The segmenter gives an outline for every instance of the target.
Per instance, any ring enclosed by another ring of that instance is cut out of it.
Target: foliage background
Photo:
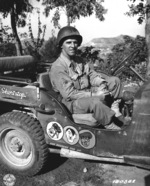
[[[79,48],[78,54],[84,58],[87,63],[90,63],[91,67],[98,71],[102,71],[110,75],[116,75],[124,81],[126,80],[137,81],[138,79],[136,75],[129,68],[130,66],[134,67],[137,72],[144,78],[145,78],[147,63],[147,50],[145,38],[140,36],[136,36],[136,38],[131,37],[127,35],[123,35],[121,42],[116,44],[109,43],[105,49],[94,45],[86,45]],[[22,0],[24,6],[21,6],[18,13],[16,12],[16,26],[23,26],[28,25],[28,33],[18,33],[21,40],[23,51],[22,50],[23,55],[34,55],[39,61],[43,65],[50,64],[57,58],[58,54],[56,43],[56,38],[53,33],[51,38],[46,41],[44,40],[46,25],[42,25],[40,18],[40,11],[41,10],[37,9],[38,24],[37,27],[38,33],[36,37],[33,35],[31,23],[31,18],[29,15],[29,20],[26,21],[27,13],[31,13],[34,8],[28,1]],[[46,0],[42,2],[45,7],[45,15],[48,16],[51,10],[55,9],[54,18],[53,16],[52,21],[55,27],[60,27],[59,23],[60,15],[61,11],[65,11],[68,18],[68,25],[69,25],[81,16],[85,17],[92,15],[95,11],[95,14],[99,20],[104,21],[104,16],[108,11],[102,6],[103,0],[98,3],[98,2],[94,0],[90,1],[77,1],[69,1],[69,5],[66,0],[60,1]],[[0,56],[13,56],[18,54],[17,50],[15,49],[16,45],[15,35],[11,31],[11,28],[2,25],[2,20],[0,20]],[[134,5],[136,1],[134,0],[130,7],[130,11],[126,14],[129,16],[139,15],[138,22],[142,23],[148,10],[148,6],[144,4],[144,0],[140,0],[140,4]],[[3,5],[0,10],[5,18],[10,12],[11,15],[11,9],[17,8],[17,6],[13,6],[20,1],[14,1],[11,4],[8,0],[8,5],[4,4]],[[120,71],[115,71],[119,66],[122,67]],[[75,10],[79,10],[78,12]]]

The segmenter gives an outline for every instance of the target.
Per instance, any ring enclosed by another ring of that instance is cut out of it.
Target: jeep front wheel
[[[43,129],[42,128],[39,122],[39,121],[28,115],[24,113],[20,112],[12,112],[4,114],[0,118],[0,159],[1,163],[4,167],[5,168],[15,173],[25,176],[32,176],[38,173],[43,168],[47,158],[48,151],[47,146],[45,142]]]

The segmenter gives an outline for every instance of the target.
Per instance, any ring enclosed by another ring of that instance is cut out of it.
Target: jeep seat
[[[42,72],[44,73],[40,73],[38,76],[38,81],[40,88],[45,88],[47,90],[52,90],[52,86],[50,80],[50,78],[48,72]]]
[[[93,126],[93,127],[97,125],[97,121],[93,118],[92,113],[89,113],[85,114],[72,114],[72,117],[75,123],[89,125],[89,126]],[[40,88],[45,88],[47,90],[52,90],[52,86],[50,80],[48,72],[43,72],[45,73],[40,73],[38,77],[38,81]]]

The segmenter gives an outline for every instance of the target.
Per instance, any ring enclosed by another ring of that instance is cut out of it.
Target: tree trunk
[[[1,17],[0,19],[0,43],[3,43],[3,33],[2,29],[3,29]]]
[[[16,50],[17,56],[21,56],[22,54],[22,47],[21,42],[18,35],[16,27],[16,20],[15,16],[14,7],[13,7],[10,14],[11,18],[11,23],[12,31],[15,41]]]
[[[149,79],[150,77],[150,13],[147,13],[146,18],[146,19],[145,34],[147,47],[148,49],[148,55],[147,53],[148,57],[147,66],[147,71],[146,75]],[[147,0],[147,5],[149,5],[150,7],[150,0]]]
[[[69,16],[67,16],[67,26],[70,26],[71,22],[71,20]]]

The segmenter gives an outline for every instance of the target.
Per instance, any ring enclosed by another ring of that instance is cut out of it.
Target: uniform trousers
[[[101,101],[99,97],[87,97],[85,98],[81,98],[73,101],[72,106],[72,110],[74,114],[80,114],[89,113],[93,113],[93,117],[98,121],[98,123],[104,126],[111,123],[112,119],[115,114],[115,112],[107,105],[102,101]],[[101,74],[105,79],[107,82],[108,89],[111,93],[112,97],[115,99],[119,98],[121,95],[121,86],[120,79],[116,77],[110,77],[104,74]]]

